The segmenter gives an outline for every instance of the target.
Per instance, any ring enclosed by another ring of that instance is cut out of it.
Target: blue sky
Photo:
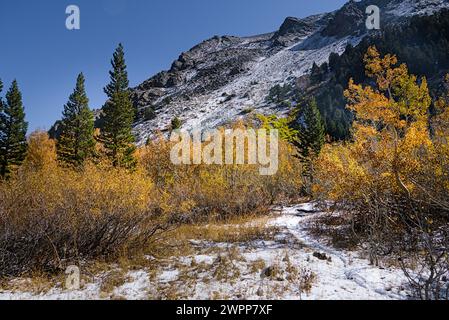
[[[74,86],[77,74],[82,71],[86,77],[86,85],[91,108],[101,107],[105,100],[102,88],[107,84],[110,58],[119,41],[124,43],[131,87],[137,85],[159,71],[167,69],[179,55],[201,41],[216,35],[230,35],[245,36],[275,31],[287,16],[304,17],[313,14],[335,10],[343,5],[347,0],[141,0],[44,0],[40,1],[20,0],[0,0],[0,75],[6,90],[15,77],[18,81],[23,95],[30,132],[38,128],[47,129],[60,117],[64,105]],[[65,28],[65,8],[71,4],[79,5],[81,13],[81,30],[70,31]]]

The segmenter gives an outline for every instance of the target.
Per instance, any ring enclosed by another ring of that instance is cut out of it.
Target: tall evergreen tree
[[[67,103],[64,107],[63,116],[61,123],[61,134],[57,143],[57,151],[59,160],[76,167],[82,166],[85,162],[87,158],[93,155],[95,147],[94,132],[94,116],[88,105],[89,101],[85,91],[85,79],[82,73],[77,76],[76,86]]]
[[[3,138],[5,130],[4,129],[4,125],[5,121],[3,119],[3,113],[4,105],[2,96],[0,95],[0,141],[1,141],[5,138]],[[1,95],[3,88],[3,83],[1,79],[0,80],[0,93]],[[2,150],[0,147],[0,162],[2,158]]]
[[[299,157],[304,161],[308,161],[319,154],[325,142],[325,128],[316,102],[314,99],[307,103],[302,112],[302,117],[300,117],[300,122],[298,126],[298,139],[295,145],[298,149]]]
[[[313,84],[316,84],[320,82],[321,80],[321,70],[319,66],[318,66],[315,61],[312,66],[311,73],[311,77],[310,75]]]
[[[20,91],[16,80],[14,80],[10,88],[6,94],[6,103],[1,102],[0,113],[0,177],[7,177],[13,168],[19,166],[23,161],[26,155],[27,146],[26,135],[28,124],[25,120],[25,115],[21,92]]]
[[[3,101],[1,95],[0,98],[0,115],[3,111]],[[3,89],[3,84],[1,78],[0,81],[0,95]]]
[[[124,48],[120,43],[114,54],[111,62],[112,66],[110,73],[110,83],[103,89],[109,99],[103,107],[103,113],[104,125],[100,135],[99,139],[103,144],[107,154],[114,166],[119,166],[129,168],[133,168],[136,163],[134,156],[135,147],[134,144],[134,137],[132,133],[132,126],[135,116],[135,110],[131,101],[128,87],[129,83],[124,54]]]

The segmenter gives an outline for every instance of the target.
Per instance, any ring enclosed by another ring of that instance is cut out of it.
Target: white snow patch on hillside
[[[395,7],[387,8],[387,13],[397,16],[402,17],[408,17],[416,15],[430,15],[444,8],[449,8],[449,0],[407,0],[402,2]]]
[[[343,53],[348,43],[357,44],[361,39],[348,37],[330,43],[322,48],[311,50],[294,50],[302,41],[271,56],[255,61],[250,72],[238,78],[222,88],[212,93],[193,100],[191,108],[185,107],[186,111],[181,115],[185,120],[183,128],[187,130],[214,128],[231,120],[238,119],[238,115],[248,109],[264,105],[268,93],[272,87],[278,84],[292,83],[299,77],[309,72],[314,62],[320,65],[328,60],[331,53],[335,52],[339,54]],[[269,106],[264,110],[258,109],[258,112],[272,113],[274,106]],[[171,113],[164,110],[167,124],[171,121]],[[229,101],[225,101],[224,95],[234,95],[235,97]]]
[[[329,38],[316,35],[312,41],[316,41],[314,49],[299,49],[301,44],[309,38],[305,37],[293,45],[273,53],[267,53],[267,56],[258,57],[248,66],[249,70],[222,87],[216,90],[201,96],[194,96],[180,105],[172,104],[159,111],[156,120],[137,124],[134,129],[138,142],[142,145],[156,128],[163,130],[169,127],[172,120],[175,116],[183,120],[183,129],[188,130],[200,129],[205,130],[217,127],[244,117],[247,111],[254,109],[259,113],[283,115],[290,110],[280,110],[276,105],[267,103],[266,98],[271,88],[278,84],[283,85],[287,83],[292,84],[300,77],[309,73],[314,62],[320,65],[328,60],[332,52],[342,54],[348,44],[357,45],[363,37],[347,37],[340,39]],[[182,86],[173,90],[181,91],[190,86],[188,82]],[[252,43],[256,39],[248,38],[248,42]]]

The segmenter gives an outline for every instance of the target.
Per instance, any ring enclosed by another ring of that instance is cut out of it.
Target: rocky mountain
[[[268,100],[269,90],[278,85],[296,86],[311,70],[313,63],[320,65],[328,60],[331,53],[342,54],[348,44],[355,46],[365,37],[377,31],[368,31],[365,26],[367,6],[374,4],[381,8],[381,26],[405,23],[411,16],[432,14],[444,8],[449,8],[449,0],[366,0],[358,2],[351,0],[340,9],[334,12],[316,15],[302,19],[291,17],[286,18],[278,30],[271,33],[250,37],[216,36],[199,44],[188,51],[181,54],[168,71],[162,71],[131,90],[133,100],[140,113],[134,129],[138,142],[143,143],[157,131],[166,131],[175,117],[181,120],[185,129],[203,128],[212,128],[240,118],[255,110],[259,113],[269,113],[284,114],[289,111],[289,106]],[[307,83],[299,87],[307,91]]]

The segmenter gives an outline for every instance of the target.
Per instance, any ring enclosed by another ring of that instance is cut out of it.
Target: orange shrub
[[[192,165],[174,165],[170,159],[170,151],[174,144],[161,136],[138,151],[138,155],[140,166],[145,169],[158,190],[158,194],[164,199],[166,210],[170,211],[176,208],[183,208],[187,216],[191,212],[195,218],[204,218],[217,217],[224,218],[235,215],[266,212],[272,204],[287,201],[300,195],[302,186],[301,167],[299,160],[294,155],[294,150],[292,146],[281,140],[279,147],[279,170],[274,176],[260,176],[258,165],[208,165],[204,164]]]
[[[443,235],[449,224],[449,154],[447,144],[449,137],[448,123],[449,117],[448,99],[440,99],[436,105],[441,109],[440,114],[429,121],[429,109],[431,102],[425,78],[420,80],[415,76],[409,74],[406,65],[396,66],[396,57],[389,55],[381,57],[375,48],[370,48],[365,58],[367,66],[367,75],[374,78],[376,85],[372,87],[354,84],[352,79],[345,94],[349,102],[348,108],[355,113],[355,121],[353,125],[353,141],[345,143],[326,145],[315,163],[315,196],[324,200],[332,200],[346,212],[353,225],[353,229],[362,239],[370,242],[373,256],[377,256],[387,246],[408,250],[413,246],[427,246],[427,252],[433,254],[426,241],[430,239],[446,239],[446,244],[436,244],[447,248],[448,239]],[[432,135],[428,122],[432,123]]]
[[[110,168],[106,170],[88,164],[83,171],[76,171],[55,166],[45,166],[38,170],[28,170],[26,166],[13,178],[0,184],[0,276],[17,275],[37,269],[42,270],[56,270],[84,259],[114,257],[125,252],[130,252],[143,249],[155,233],[164,228],[168,222],[169,217],[163,215],[152,201],[153,185],[146,175],[139,171],[131,173],[121,169]]]

